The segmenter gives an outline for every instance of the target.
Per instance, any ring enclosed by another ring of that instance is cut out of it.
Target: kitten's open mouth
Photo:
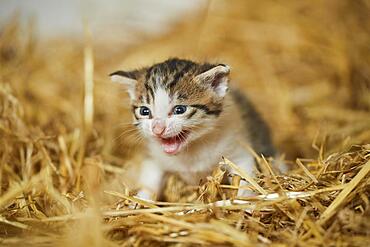
[[[167,138],[159,138],[160,143],[165,153],[170,154],[176,154],[181,148],[187,137],[189,133],[189,131],[183,131],[181,132],[175,136]]]

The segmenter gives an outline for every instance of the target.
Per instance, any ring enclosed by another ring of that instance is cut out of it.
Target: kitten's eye
[[[178,105],[174,107],[173,113],[176,115],[182,114],[186,112],[187,108],[186,106],[182,105]]]
[[[150,114],[151,113],[149,108],[144,106],[141,106],[140,109],[140,115],[145,116],[149,116]]]

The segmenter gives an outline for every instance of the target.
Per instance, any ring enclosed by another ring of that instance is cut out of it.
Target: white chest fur
[[[226,131],[218,136],[214,136],[210,138],[204,138],[197,143],[197,146],[187,148],[177,155],[168,155],[163,152],[159,146],[152,142],[149,147],[150,148],[151,158],[158,168],[164,171],[178,172],[185,181],[195,184],[200,182],[195,180],[195,173],[211,172],[218,164],[221,161],[222,155],[233,161],[238,165],[242,167],[246,172],[250,173],[253,171],[254,163],[254,159],[239,143],[238,138],[239,140],[238,131],[233,130]]]

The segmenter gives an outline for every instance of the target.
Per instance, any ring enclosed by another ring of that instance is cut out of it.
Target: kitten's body
[[[180,176],[187,181],[196,183],[200,180],[193,181],[192,174],[204,172],[210,172],[219,162],[221,157],[224,156],[238,164],[247,163],[247,172],[252,172],[253,166],[253,159],[242,145],[242,143],[250,145],[254,142],[253,135],[249,130],[259,123],[260,117],[257,115],[252,118],[244,116],[240,113],[254,106],[250,105],[238,105],[234,93],[226,95],[223,111],[217,119],[214,128],[211,132],[207,133],[201,138],[194,141],[181,152],[174,156],[170,156],[164,153],[155,141],[150,141],[148,146],[150,155],[155,162],[164,170],[169,171],[179,172]],[[261,140],[264,150],[255,150],[259,153],[262,153],[267,156],[272,156],[274,153],[269,135],[267,139]],[[268,130],[265,125],[259,125],[257,131],[267,132]],[[254,149],[257,147],[252,145]],[[246,107],[243,109],[240,107]]]
[[[199,64],[187,60],[171,59],[151,67],[129,72],[118,71],[112,74],[112,80],[120,82],[127,85],[133,107],[136,123],[148,141],[148,159],[144,162],[139,180],[143,189],[138,195],[145,198],[153,198],[152,194],[158,194],[161,184],[163,173],[167,171],[177,172],[187,183],[198,184],[200,178],[211,171],[219,162],[222,156],[229,158],[247,172],[252,174],[254,167],[254,159],[245,149],[242,144],[248,144],[259,154],[270,156],[275,155],[268,128],[247,98],[237,91],[233,90],[227,93],[229,68],[225,65]]]

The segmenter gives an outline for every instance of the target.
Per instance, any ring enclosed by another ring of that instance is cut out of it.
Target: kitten
[[[138,178],[142,188],[138,196],[144,199],[154,199],[159,192],[163,175],[165,171],[176,172],[187,182],[193,184],[198,184],[200,178],[211,171],[219,162],[223,155],[234,162],[249,174],[253,173],[254,159],[239,143],[243,142],[249,144],[257,153],[266,156],[274,156],[275,152],[272,144],[268,127],[247,98],[240,92],[232,89],[228,90],[230,67],[222,64],[197,63],[187,60],[173,58],[153,66],[131,71],[118,71],[111,74],[111,81],[123,84],[126,88],[130,97],[134,119],[134,123],[147,141],[149,154],[147,160],[143,163],[141,174]]]

